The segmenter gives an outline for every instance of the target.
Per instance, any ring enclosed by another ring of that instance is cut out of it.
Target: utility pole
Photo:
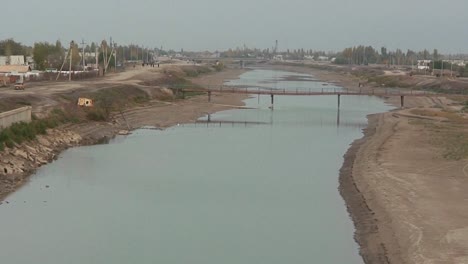
[[[71,75],[72,75],[71,71],[72,67],[72,63],[73,51],[74,41],[71,41],[70,46],[70,57],[69,72],[69,80],[70,82],[72,78]]]
[[[450,77],[453,77],[453,65],[452,56],[450,53],[449,57],[450,65]]]
[[[99,69],[99,60],[98,62],[99,58],[99,50],[97,44],[95,47],[95,55],[96,65],[96,69],[100,70]]]
[[[88,44],[84,42],[84,39],[82,39],[82,44],[81,42],[82,46],[82,59],[83,67],[83,71],[85,71],[85,47],[84,45]]]
[[[444,61],[442,56],[441,61],[441,77],[443,77],[444,73],[443,75],[444,69]]]
[[[122,46],[122,64],[123,66],[126,60],[125,57],[125,46]]]
[[[435,67],[435,56],[433,59],[433,64],[432,71],[431,75],[434,75]]]
[[[116,72],[117,62],[117,52],[118,48],[117,47],[117,43],[114,43],[114,51],[115,49],[114,58],[114,72]]]

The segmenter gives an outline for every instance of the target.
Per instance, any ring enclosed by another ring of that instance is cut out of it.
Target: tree
[[[96,50],[96,44],[93,42],[92,41],[90,48],[90,52],[95,52]]]
[[[0,41],[0,55],[6,56],[17,55],[24,55],[24,56],[28,55],[26,51],[26,47],[24,47],[21,43],[17,42],[16,42],[12,39],[5,39],[7,40]]]
[[[104,52],[100,52],[99,55],[98,59],[99,63],[102,67],[105,67],[107,65],[104,65],[104,53],[106,56],[106,60],[110,60],[107,62],[109,68],[114,68],[115,64],[115,57],[113,54],[111,57],[111,51],[109,50],[106,55]],[[110,59],[109,58],[110,56]]]
[[[53,45],[47,42],[39,42],[34,44],[33,53],[33,58],[36,64],[36,68],[40,70],[44,70],[47,68],[60,68],[64,58],[64,51],[58,41],[55,45]]]
[[[63,48],[62,44],[61,44],[60,40],[57,40],[55,44],[55,47],[57,51],[60,50],[64,49]]]
[[[434,49],[433,54],[433,60],[438,60],[439,58],[439,54],[437,49]]]
[[[423,55],[423,59],[425,60],[429,59],[429,51],[425,49],[424,48]]]
[[[74,42],[73,41],[71,45],[72,55],[72,67],[75,67],[81,65],[82,61],[82,57],[80,55],[80,50],[78,44]]]
[[[383,59],[386,59],[387,57],[388,56],[386,47],[381,47],[381,55]]]

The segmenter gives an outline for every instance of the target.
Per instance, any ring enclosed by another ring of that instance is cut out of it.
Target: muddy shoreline
[[[383,263],[387,264],[391,263],[387,255],[387,250],[384,244],[379,240],[379,228],[377,219],[374,217],[375,213],[370,207],[364,195],[357,185],[354,177],[356,176],[353,172],[354,165],[360,149],[371,137],[375,135],[377,127],[377,119],[380,114],[368,115],[368,127],[363,130],[364,136],[356,140],[352,143],[344,156],[344,161],[339,174],[339,191],[345,202],[348,212],[354,223],[356,229],[354,237],[360,248],[360,254],[366,264],[375,263]]]

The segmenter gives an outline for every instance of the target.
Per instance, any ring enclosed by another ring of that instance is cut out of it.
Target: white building
[[[26,65],[25,63],[25,59],[23,55],[13,55],[9,56],[0,56],[0,66],[9,65]]]
[[[283,61],[283,55],[275,55],[273,58],[273,60]]]
[[[467,64],[467,62],[463,60],[444,60],[444,62],[448,62],[454,65],[456,65],[460,67],[465,67]]]
[[[417,69],[420,70],[428,70],[430,69],[430,65],[432,62],[432,60],[418,60],[417,63]]]

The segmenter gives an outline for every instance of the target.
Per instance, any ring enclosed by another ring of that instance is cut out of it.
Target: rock
[[[41,165],[45,165],[49,163],[45,160],[41,158],[39,158],[35,161],[39,164]]]
[[[28,159],[28,154],[24,151],[20,149],[16,149],[16,150],[13,155],[17,157],[20,157],[24,159]]]
[[[43,136],[39,136],[38,138],[37,136],[37,140],[39,143],[40,144],[46,147],[50,146],[50,142]]]
[[[25,144],[26,151],[30,153],[31,154],[36,154],[37,152],[38,151],[34,148],[30,146],[26,145]]]
[[[127,130],[121,130],[117,133],[120,135],[128,135],[131,133]]]
[[[53,150],[47,147],[42,147],[42,153],[49,153],[53,152]]]

